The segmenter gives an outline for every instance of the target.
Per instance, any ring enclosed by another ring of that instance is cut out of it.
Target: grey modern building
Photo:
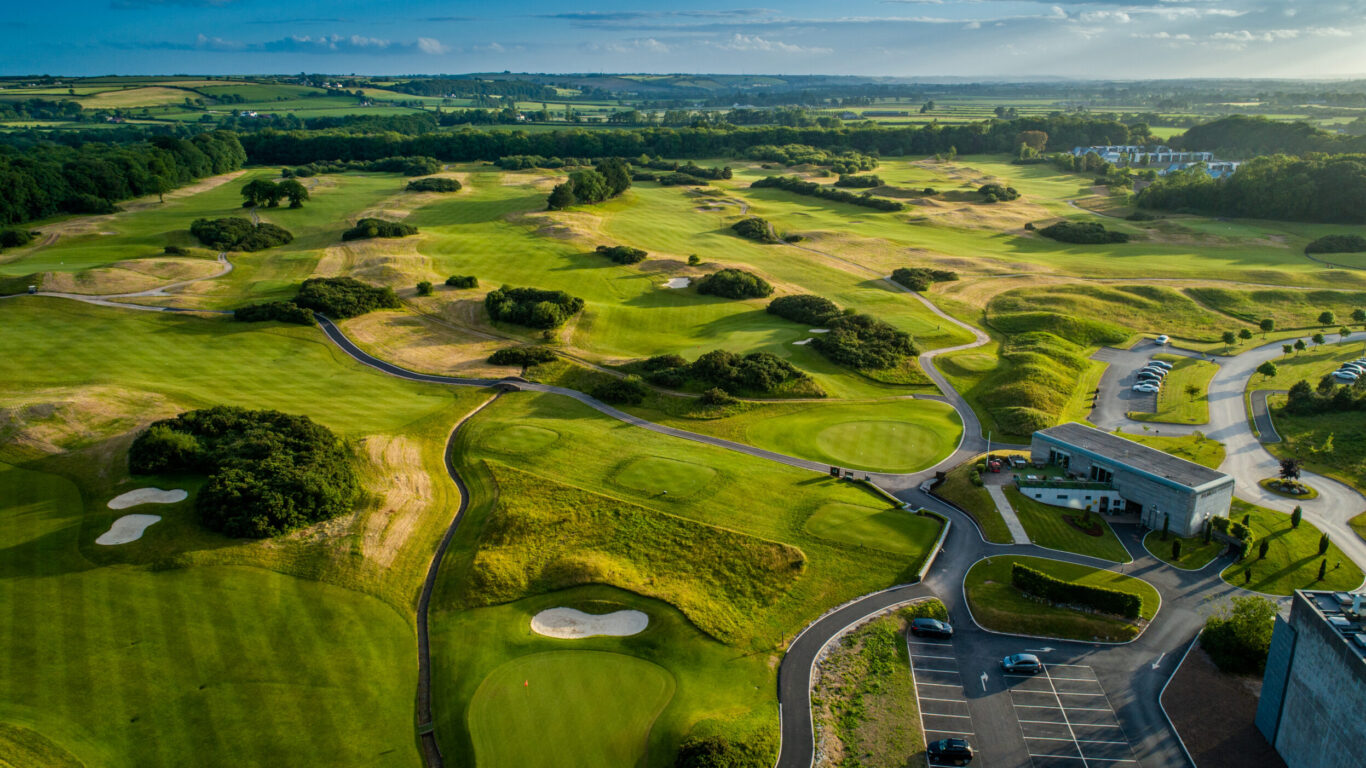
[[[1255,723],[1290,768],[1359,768],[1365,760],[1361,746],[1366,743],[1366,622],[1363,617],[1364,606],[1359,595],[1318,591],[1297,590],[1293,598],[1288,622],[1277,616]]]
[[[1144,525],[1159,530],[1165,523],[1171,532],[1186,538],[1200,533],[1209,518],[1228,515],[1233,495],[1234,479],[1229,475],[1174,456],[1113,434],[1077,423],[1068,423],[1035,432],[1031,443],[1031,457],[1036,464],[1061,467],[1068,475],[1086,481],[1078,485],[1077,495],[1089,491],[1101,505],[1097,511],[1137,514]],[[1057,483],[1041,483],[1033,489],[1027,480],[1020,483],[1021,492],[1040,501],[1060,506],[1078,506],[1068,496]]]

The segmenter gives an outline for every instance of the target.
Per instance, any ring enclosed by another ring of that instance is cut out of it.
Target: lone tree
[[[1366,309],[1357,308],[1353,311],[1351,316],[1354,321],[1361,323],[1366,321]]]
[[[1348,338],[1352,332],[1350,328],[1346,326],[1341,326],[1338,331],[1340,338],[1340,343],[1346,342]]]
[[[276,189],[277,193],[290,201],[289,207],[293,209],[303,208],[303,201],[310,199],[309,192],[301,183],[294,179],[287,179],[277,184]]]
[[[1332,325],[1335,321],[1335,314],[1331,311],[1323,311],[1318,317],[1318,324],[1324,326]]]
[[[1184,389],[1190,400],[1193,401],[1200,395],[1200,388],[1196,385],[1192,383],[1187,383]]]
[[[1222,333],[1222,340],[1225,345],[1226,351],[1237,341],[1237,335],[1232,331],[1226,331]]]
[[[418,296],[430,296],[433,292],[433,284],[429,281],[419,281],[416,286],[416,292]]]
[[[1318,547],[1318,553],[1320,556],[1325,555],[1329,548],[1330,542],[1329,536],[1326,532],[1321,535]],[[1322,578],[1322,573],[1319,577]]]
[[[1165,541],[1169,538],[1169,515],[1164,515],[1163,521],[1163,525],[1161,535],[1162,540]]]
[[[1259,560],[1264,560],[1267,556],[1270,546],[1270,540],[1263,538],[1259,545]]]
[[[1264,337],[1275,329],[1275,321],[1271,318],[1265,318],[1260,321],[1259,325]]]
[[[1315,345],[1321,345],[1325,343],[1326,339],[1323,333],[1317,333],[1313,335],[1312,340]]]
[[[548,199],[548,208],[551,210],[562,210],[575,205],[577,201],[573,192],[572,185],[568,183],[563,183],[554,187]]]
[[[1269,648],[1277,608],[1275,603],[1265,598],[1256,596],[1243,596],[1233,598],[1232,604],[1207,620],[1201,639],[1201,645],[1220,669],[1227,672],[1244,673],[1256,672],[1264,667]],[[1246,570],[1245,583],[1250,581],[1252,571]]]
[[[1282,346],[1283,354],[1287,356],[1291,355],[1295,351],[1294,347],[1290,344],[1283,344]]]
[[[1178,538],[1172,541],[1172,559],[1175,561],[1180,561],[1182,550],[1181,542]]]
[[[1280,460],[1279,476],[1284,480],[1293,481],[1298,479],[1301,474],[1301,461],[1297,458],[1291,457]]]
[[[1256,370],[1257,373],[1262,375],[1268,379],[1275,377],[1278,372],[1277,366],[1272,361],[1266,361],[1260,364]]]
[[[1244,328],[1238,331],[1238,337],[1243,340],[1249,340],[1254,336],[1250,329]]]
[[[1302,519],[1303,515],[1302,507],[1297,505],[1292,512],[1291,517],[1291,523],[1292,529],[1297,529]]]
[[[1307,345],[1303,339],[1297,339],[1293,345],[1297,356],[1299,352],[1304,351],[1307,347]]]
[[[1317,581],[1323,581],[1326,575],[1326,559],[1321,560],[1317,576]]]

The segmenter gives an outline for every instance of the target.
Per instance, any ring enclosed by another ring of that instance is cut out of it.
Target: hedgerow
[[[418,228],[399,222],[393,222],[375,218],[362,218],[351,228],[343,232],[341,239],[347,241],[359,239],[382,238],[398,238],[418,234]]]
[[[610,246],[600,245],[594,250],[598,253],[606,256],[615,263],[626,265],[639,263],[645,259],[648,253],[644,250],[622,245]]]
[[[400,303],[392,288],[371,286],[349,277],[331,277],[327,278],[311,278],[303,282],[294,301],[297,306],[319,312],[335,320],[358,316],[377,309],[399,309]]]
[[[861,206],[883,211],[904,211],[905,205],[897,201],[874,197],[870,193],[856,194],[813,182],[805,181],[798,177],[769,176],[751,183],[751,188],[761,188],[772,187],[799,194],[818,197],[848,204]]]
[[[278,321],[306,325],[311,325],[315,323],[312,311],[299,306],[291,301],[275,301],[241,307],[234,310],[234,320],[246,322]]]
[[[1057,578],[1042,571],[1014,562],[1011,573],[1012,585],[1026,593],[1056,604],[1080,606],[1132,619],[1139,618],[1142,610],[1142,599],[1139,595],[1112,589],[1076,583]]]
[[[540,329],[548,329],[560,326],[584,308],[584,300],[561,291],[550,291],[531,288],[516,288],[504,286],[487,294],[485,298],[485,307],[492,319]]]

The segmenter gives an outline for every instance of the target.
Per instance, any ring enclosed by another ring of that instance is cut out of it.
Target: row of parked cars
[[[1344,383],[1354,383],[1366,373],[1366,358],[1359,359],[1345,363],[1336,371],[1332,375],[1340,381]]]
[[[1144,367],[1139,369],[1135,375],[1136,382],[1132,387],[1132,391],[1144,393],[1159,393],[1163,382],[1173,366],[1165,361],[1151,360]]]

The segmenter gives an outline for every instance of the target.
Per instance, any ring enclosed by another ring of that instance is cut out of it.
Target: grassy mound
[[[984,627],[996,631],[1082,641],[1122,642],[1134,639],[1157,613],[1162,599],[1156,589],[1142,580],[1115,572],[1043,558],[1022,556],[1002,556],[985,559],[972,566],[965,578],[965,592],[974,619]],[[1139,621],[1129,621],[1116,616],[1088,612],[1052,605],[1024,594],[1011,583],[1012,566],[1017,563],[1038,570],[1059,579],[1138,595],[1143,602]]]
[[[1036,331],[1009,336],[1000,345],[1000,361],[984,375],[980,370],[956,369],[956,356],[946,356],[944,372],[952,378],[956,375],[966,379],[960,390],[989,414],[1004,432],[1011,435],[1026,435],[1056,423],[1066,408],[1082,376],[1090,367],[1085,348],[1052,333]],[[976,366],[982,365],[980,352],[969,360]],[[1038,318],[1055,317],[1036,312]]]
[[[1366,307],[1366,293],[1345,291],[1321,290],[1264,289],[1244,291],[1213,287],[1185,288],[1185,293],[1208,307],[1233,318],[1256,324],[1266,317],[1274,320],[1277,328],[1299,328],[1318,327],[1318,316],[1325,310],[1334,312],[1339,323],[1349,320],[1353,310]],[[1336,322],[1329,329],[1336,331]]]
[[[703,489],[716,479],[716,471],[710,467],[658,456],[647,456],[631,459],[613,474],[613,482],[639,492],[650,494],[667,494],[676,498],[689,497]]]
[[[752,612],[773,602],[804,570],[807,558],[796,548],[692,521],[585,491],[491,462],[488,466],[498,487],[498,503],[485,522],[468,583],[464,585],[463,602],[471,607],[509,601],[532,594],[592,583],[612,584],[675,604],[700,627],[722,640],[737,637]]]
[[[836,541],[901,554],[917,554],[930,548],[939,534],[940,523],[933,518],[919,515],[897,508],[882,509],[836,502],[821,506],[806,522],[804,528],[810,533]]]
[[[993,326],[1004,329],[996,316],[1020,313],[1046,312],[1055,315],[1051,327],[1037,327],[1030,330],[1047,330],[1083,346],[1121,343],[1132,332],[1165,333],[1196,340],[1214,342],[1228,325],[1227,319],[1203,307],[1189,296],[1171,288],[1148,285],[1120,285],[1064,284],[1028,287],[1006,291],[992,298],[988,305]]]
[[[481,443],[484,448],[499,453],[519,455],[536,453],[558,440],[560,435],[553,430],[529,425],[511,425],[505,429],[487,434]]]
[[[480,685],[469,707],[469,724],[477,765],[495,768],[530,768],[571,764],[628,768],[640,764],[646,753],[651,726],[672,697],[676,686],[672,674],[654,663],[623,654],[594,651],[565,650],[521,656],[495,669]]]

